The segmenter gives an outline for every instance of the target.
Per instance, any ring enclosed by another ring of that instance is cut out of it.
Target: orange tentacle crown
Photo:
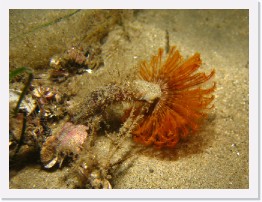
[[[159,148],[164,147],[174,147],[180,139],[187,137],[189,133],[195,133],[199,128],[203,119],[207,116],[206,111],[214,98],[213,93],[215,89],[215,81],[212,87],[204,88],[202,84],[206,83],[215,74],[215,70],[212,70],[210,74],[207,75],[204,73],[196,71],[200,68],[201,64],[200,54],[197,53],[188,59],[184,61],[178,50],[173,47],[170,50],[164,63],[162,61],[163,49],[159,48],[158,55],[152,57],[150,63],[142,62],[140,66],[140,77],[145,81],[158,84],[161,89],[161,96],[144,116],[132,133],[134,141],[147,145],[154,145]]]

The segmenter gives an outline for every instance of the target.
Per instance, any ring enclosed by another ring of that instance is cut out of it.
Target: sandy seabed
[[[157,156],[139,155],[127,172],[123,173],[114,180],[115,188],[139,189],[144,188],[179,189],[195,188],[204,189],[249,189],[249,183],[249,127],[248,123],[249,119],[249,62],[248,55],[249,39],[248,10],[142,10],[134,13],[134,21],[125,28],[129,32],[131,40],[126,44],[117,37],[119,27],[112,28],[104,45],[108,47],[118,40],[123,48],[116,49],[111,58],[104,58],[105,66],[124,65],[136,65],[140,60],[149,59],[152,54],[156,54],[159,47],[166,47],[166,31],[168,31],[170,45],[175,45],[186,58],[196,52],[200,52],[203,63],[203,70],[208,73],[213,67],[216,71],[215,79],[217,86],[215,93],[214,109],[200,132],[190,138],[188,142],[179,144],[171,158],[161,158]],[[54,172],[49,172],[42,170],[39,164],[25,167],[14,175],[10,180],[10,188],[66,188],[66,184],[61,183],[61,178],[68,168],[65,167]],[[121,60],[111,59],[121,56]]]

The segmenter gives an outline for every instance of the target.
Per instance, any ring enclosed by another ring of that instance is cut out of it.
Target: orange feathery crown
[[[209,75],[201,72],[196,72],[199,68],[201,64],[200,53],[195,54],[184,62],[179,52],[179,51],[172,47],[168,54],[166,61],[162,64],[163,49],[159,48],[158,55],[152,57],[150,64],[145,61],[141,63],[140,72],[140,77],[144,80],[148,82],[154,83],[159,85],[161,89],[161,95],[154,106],[150,111],[146,113],[141,121],[132,133],[134,141],[147,145],[154,145],[159,148],[163,147],[167,147],[171,148],[175,146],[179,140],[185,138],[190,133],[197,131],[203,119],[207,115],[204,111],[209,108],[208,106],[214,98],[214,95],[210,95],[215,91],[215,84],[211,87],[207,89],[200,88],[200,85],[206,82],[216,73],[213,69]]]

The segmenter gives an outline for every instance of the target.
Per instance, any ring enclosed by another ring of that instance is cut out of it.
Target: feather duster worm
[[[212,87],[205,89],[201,88],[201,84],[207,82],[215,73],[214,69],[209,75],[201,72],[197,72],[201,64],[200,54],[196,53],[186,61],[183,60],[179,52],[173,46],[170,50],[165,62],[162,64],[163,49],[159,49],[158,55],[153,56],[150,63],[142,62],[140,68],[140,77],[145,81],[159,85],[161,90],[161,96],[155,100],[138,125],[132,132],[134,140],[145,145],[154,145],[159,148],[164,147],[173,148],[180,139],[187,137],[189,133],[193,133],[198,130],[203,119],[207,115],[205,111],[207,109],[214,98],[213,93],[215,89],[215,82]]]

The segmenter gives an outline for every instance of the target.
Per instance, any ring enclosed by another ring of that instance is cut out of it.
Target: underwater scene
[[[88,10],[49,10],[9,9],[9,189],[249,189],[249,15],[248,10]]]

